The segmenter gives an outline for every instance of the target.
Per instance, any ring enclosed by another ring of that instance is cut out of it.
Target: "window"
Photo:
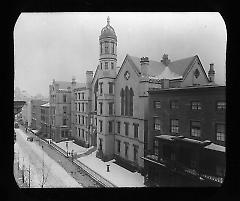
[[[109,115],[113,115],[113,103],[109,103]]]
[[[78,93],[78,98],[80,101],[80,93]]]
[[[65,117],[63,120],[63,125],[64,125],[68,124],[65,122],[67,121]]]
[[[137,145],[133,145],[134,151],[133,149],[134,155],[134,161],[137,162],[138,160],[138,146]]]
[[[200,123],[199,121],[191,121],[191,136],[196,137],[200,137],[201,136]]]
[[[114,43],[112,41],[111,45],[112,43],[112,49],[111,47],[112,50],[112,54],[116,53],[114,51]]]
[[[109,133],[112,133],[113,132],[113,128],[112,130],[113,126],[113,121],[109,121]]]
[[[64,138],[64,131],[61,131],[61,137]]]
[[[170,109],[178,109],[179,107],[178,101],[174,100],[172,101],[170,101]]]
[[[100,64],[100,69],[102,69],[102,61]]]
[[[159,155],[158,152],[158,141],[156,139],[154,142],[154,155],[158,156]]]
[[[128,149],[129,145],[126,141],[125,143],[125,157],[128,158]]]
[[[192,101],[191,104],[191,109],[194,110],[201,110],[202,108],[201,107],[201,103],[198,101]]]
[[[100,95],[102,95],[103,91],[102,87],[103,83],[99,83],[100,91]]]
[[[83,126],[85,122],[85,117],[83,115],[82,117],[82,122]]]
[[[125,126],[125,135],[128,136],[129,132],[129,123],[128,122],[124,122]]]
[[[154,120],[154,130],[159,130],[160,132],[161,128],[160,118],[155,117]]]
[[[120,154],[120,145],[121,141],[120,140],[116,140],[117,144],[117,153]]]
[[[156,109],[160,109],[161,107],[161,102],[159,101],[154,101],[154,108]]]
[[[80,124],[80,119],[81,119],[79,114],[78,117],[78,124]]]
[[[172,133],[179,134],[179,120],[177,119],[173,119],[171,120],[170,121],[170,128],[171,128],[170,132]]]
[[[67,101],[67,97],[64,93],[63,98],[63,102],[66,103]]]
[[[109,82],[109,94],[113,94],[113,83],[111,82]]]
[[[108,62],[105,62],[105,70],[109,69],[108,68]]]
[[[78,128],[78,135],[80,138],[80,128]]]
[[[102,54],[103,50],[103,43],[100,43],[100,54]]]
[[[82,93],[82,98],[84,101],[85,95],[84,97],[84,93]]]
[[[108,54],[109,52],[109,43],[107,42],[105,42],[105,54]]]
[[[139,124],[137,124],[133,123],[134,129],[134,138],[138,138],[138,130]]]
[[[121,89],[120,98],[121,96],[121,115],[124,115],[124,103],[125,101],[124,100],[125,96],[124,91],[125,90]]]
[[[100,137],[99,139],[99,149],[102,150],[102,141],[103,141]]]
[[[95,118],[95,124],[97,127],[97,118]]]
[[[117,122],[117,133],[120,134],[120,128],[121,122]]]
[[[63,112],[65,115],[67,111],[67,107],[65,106],[63,106]]]
[[[218,101],[217,104],[217,111],[224,111],[226,108],[226,102],[224,101]]]
[[[84,129],[82,129],[82,137],[84,140]]]
[[[100,114],[102,114],[102,107],[103,103],[101,102],[99,103],[100,107]]]
[[[99,120],[99,132],[102,132],[102,120]]]
[[[111,62],[111,69],[114,69],[114,64],[115,63]]]
[[[82,103],[82,112],[84,112],[84,103]]]
[[[78,103],[78,110],[80,113],[80,103]]]
[[[225,125],[223,124],[216,124],[216,138],[219,142],[220,141],[224,142],[225,140]]]

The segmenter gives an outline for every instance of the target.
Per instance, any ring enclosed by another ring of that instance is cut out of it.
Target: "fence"
[[[96,172],[88,167],[84,164],[79,161],[80,160],[75,159],[74,158],[72,162],[76,165],[82,169],[92,178],[96,181],[101,184],[105,187],[118,187],[106,179],[104,178]],[[62,154],[62,155],[67,156],[67,152],[53,143],[50,143],[49,145],[56,150]],[[48,143],[47,141],[40,139],[43,142]]]

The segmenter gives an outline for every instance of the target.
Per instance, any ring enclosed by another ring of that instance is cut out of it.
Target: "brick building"
[[[49,138],[50,136],[50,128],[49,113],[50,108],[49,103],[45,103],[47,104],[44,104],[40,106],[41,114],[41,135],[46,138]]]
[[[36,130],[38,130],[38,132],[41,128],[41,110],[40,106],[47,103],[47,101],[36,99],[35,100],[31,100],[31,111],[30,109],[31,113],[31,129]]]
[[[145,167],[147,174],[147,180],[156,183],[166,181],[164,185],[220,185],[223,181],[225,173],[225,112],[226,108],[225,95],[225,86],[209,85],[197,86],[178,88],[173,88],[151,89],[148,91],[149,95],[149,109],[152,115],[149,118],[149,131],[147,139],[148,149],[145,154]]]

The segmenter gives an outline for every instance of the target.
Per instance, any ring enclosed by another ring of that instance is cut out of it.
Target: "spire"
[[[110,25],[110,17],[108,15],[107,20],[107,25]]]

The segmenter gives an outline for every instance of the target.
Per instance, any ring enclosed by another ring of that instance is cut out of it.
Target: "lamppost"
[[[68,157],[68,142],[66,142],[67,154]]]

